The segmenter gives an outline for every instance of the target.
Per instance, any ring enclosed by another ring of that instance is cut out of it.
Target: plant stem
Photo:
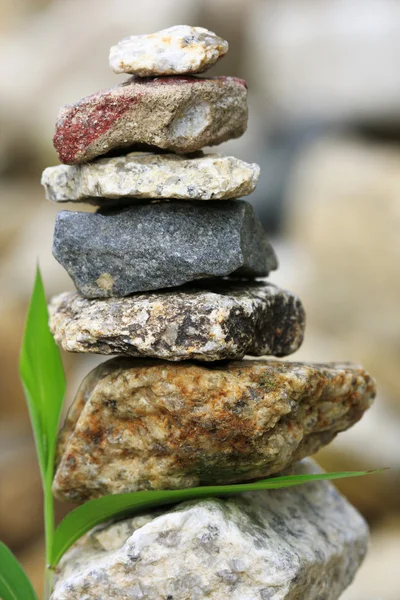
[[[44,578],[45,583],[44,590],[44,600],[49,600],[53,589],[54,571],[51,565],[53,543],[55,526],[54,511],[54,501],[52,493],[53,466],[54,457],[52,452],[50,457],[49,464],[51,465],[45,478],[43,487],[44,495],[44,514],[45,536],[45,558],[46,562]]]
[[[54,533],[54,508],[53,497],[51,492],[51,488],[49,489],[47,484],[46,486],[47,490],[44,490],[44,513],[45,535],[46,559],[46,565],[50,565]]]
[[[54,575],[54,571],[52,567],[48,566],[46,566],[45,571],[45,578],[44,593],[43,600],[49,600],[52,593],[53,587]]]

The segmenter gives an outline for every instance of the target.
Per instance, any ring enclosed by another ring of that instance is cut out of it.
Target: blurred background
[[[374,406],[362,421],[317,456],[322,466],[333,471],[391,466],[384,474],[338,483],[341,489],[366,517],[372,529],[370,552],[354,583],[343,596],[343,600],[400,600],[400,67],[400,0],[145,0],[0,0],[0,526],[0,536],[20,557],[39,591],[41,587],[43,560],[41,489],[26,408],[17,372],[18,352],[37,258],[40,262],[48,295],[72,288],[71,282],[51,254],[53,226],[58,207],[45,200],[39,181],[42,169],[58,162],[51,140],[59,106],[121,81],[108,67],[108,47],[129,34],[149,33],[176,24],[200,25],[215,31],[230,42],[230,52],[210,73],[236,75],[249,80],[250,123],[246,137],[220,146],[221,151],[261,165],[262,173],[256,192],[250,197],[274,243],[280,260],[280,269],[271,279],[301,296],[309,316],[305,342],[294,360],[361,362],[378,380],[379,394]],[[98,357],[64,356],[71,399],[84,375],[99,362]],[[59,517],[68,507],[57,506]]]

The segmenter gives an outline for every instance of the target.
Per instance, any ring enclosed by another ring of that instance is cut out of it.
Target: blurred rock
[[[388,518],[373,531],[366,559],[361,567],[353,584],[345,591],[339,600],[399,600],[400,580],[399,564],[400,560],[400,518]]]
[[[199,14],[198,23],[215,31],[230,43],[229,50],[222,61],[218,62],[213,68],[213,74],[224,74],[228,73],[232,75],[243,76],[244,72],[243,57],[245,55],[247,43],[246,38],[246,25],[248,22],[255,3],[259,0],[212,0],[200,0],[198,4],[199,6]]]
[[[41,598],[43,593],[44,583],[45,555],[45,542],[44,538],[39,538],[27,546],[26,546],[17,554],[17,558],[21,563],[39,598]]]
[[[32,205],[28,212],[28,218],[21,220],[21,225],[17,234],[13,236],[13,243],[8,245],[7,250],[3,255],[0,264],[0,285],[2,292],[0,306],[0,311],[8,307],[14,307],[16,302],[22,303],[25,307],[30,296],[33,284],[36,265],[40,265],[43,275],[47,294],[51,295],[64,289],[73,289],[70,279],[63,269],[52,256],[51,252],[56,215],[58,211],[58,207],[44,200],[39,181],[32,185],[32,195],[35,191],[35,185],[41,195],[42,201]],[[73,204],[73,210],[81,210],[80,206]],[[92,207],[85,207],[86,211],[91,211]],[[21,188],[21,197],[24,192],[25,188]]]
[[[109,70],[107,49],[121,38],[132,33],[132,23],[136,33],[147,33],[179,23],[196,23],[199,0],[148,0],[143,5],[127,0],[87,0],[83,3],[79,0],[55,0],[41,12],[33,15],[0,40],[0,78],[2,82],[0,93],[0,153],[4,156],[3,168],[9,168],[18,161],[21,153],[30,153],[30,160],[39,162],[42,166],[56,162],[56,155],[51,146],[51,140],[57,111],[61,105],[71,102],[98,89],[109,87],[115,77]],[[29,56],[29,68],[25,67]],[[16,77],[16,72],[24,75]]]
[[[400,420],[397,414],[391,414],[385,405],[384,399],[381,397],[376,400],[371,410],[367,412],[359,423],[344,435],[337,438],[328,446],[318,453],[317,460],[328,471],[365,470],[389,467],[389,470],[373,475],[368,475],[361,480],[351,479],[345,479],[337,481],[337,486],[362,513],[372,519],[392,511],[398,511],[400,494],[400,453],[398,452],[400,435]],[[370,440],[376,440],[373,444]]]
[[[383,372],[377,369],[376,355],[387,354],[383,341],[373,344],[373,335],[370,342],[374,360],[369,360],[368,365],[371,375],[377,376],[378,396],[372,408],[355,426],[332,442],[325,450],[317,455],[318,460],[327,471],[356,470],[366,470],[388,466],[390,470],[357,480],[353,479],[340,480],[336,482],[337,486],[361,512],[369,518],[375,519],[389,512],[399,512],[400,482],[400,455],[399,451],[400,421],[398,395],[388,396],[385,392]],[[307,314],[307,325],[303,344],[294,356],[295,360],[311,362],[316,360],[328,362],[342,360],[360,362],[365,359],[358,332],[361,326],[357,322],[356,312],[362,309],[362,298],[350,300],[356,306],[349,305],[349,309],[353,308],[356,327],[348,323],[348,332],[341,330],[341,320],[329,330],[319,321],[315,324],[314,311],[322,312],[321,307],[316,306],[324,285],[332,285],[322,268],[316,273],[315,264],[318,260],[318,253],[315,247],[313,255],[307,252],[307,239],[297,239],[293,244],[273,242],[280,260],[281,268],[269,278],[282,287],[290,287],[306,297],[305,306]],[[334,314],[334,308],[329,302],[325,321],[325,325],[330,325],[329,314]],[[331,273],[331,277],[337,282],[340,278],[341,270]],[[360,264],[355,268],[361,271],[365,267]],[[326,236],[332,235],[326,226]],[[321,279],[321,284],[318,284],[317,274]],[[293,214],[294,228],[297,231]],[[365,600],[362,596],[359,600]]]
[[[396,0],[340,0],[270,0],[255,3],[248,22],[248,62],[253,74],[252,80],[262,96],[268,99],[282,119],[334,120],[341,119],[400,119],[400,72],[397,66],[397,58],[400,52],[400,3]]]
[[[48,4],[52,0],[0,0],[0,35],[7,34],[12,28],[17,26],[24,22],[28,18]]]
[[[42,511],[42,489],[40,475],[35,453],[33,440],[27,429],[22,428],[14,422],[9,422],[2,419],[0,433],[0,539],[14,550],[20,548],[41,532],[43,526]]]
[[[31,209],[33,204],[35,207],[38,194],[32,194],[32,187],[30,181],[20,181],[16,184],[14,180],[0,178],[0,262],[3,257],[4,253],[8,251],[17,237],[20,229],[29,219]]]
[[[23,425],[27,425],[29,420],[28,414],[26,408],[23,390],[20,382],[18,370],[18,364],[21,341],[24,328],[26,305],[22,302],[15,301],[14,305],[0,306],[0,423],[10,419],[18,421]]]
[[[399,373],[400,351],[400,278],[399,274],[400,254],[400,145],[385,146],[350,137],[324,138],[313,144],[303,154],[290,178],[286,211],[286,231],[288,236],[302,253],[306,269],[292,286],[304,301],[310,329],[324,332],[339,339],[344,358],[360,362],[377,378],[383,392],[400,407],[400,380]]]
[[[44,200],[44,194],[38,180],[20,178],[19,180],[0,180],[0,285],[1,289],[0,308],[0,421],[12,420],[27,425],[29,418],[18,370],[18,360],[24,327],[25,317],[32,288],[37,262],[41,267],[48,295],[72,286],[68,276],[51,255],[52,239],[57,208]],[[64,355],[64,362],[68,376],[73,381],[76,358],[71,355]],[[93,363],[84,361],[81,365],[87,370]],[[71,388],[73,398],[76,389]]]
[[[362,518],[328,482],[318,482],[284,490],[262,491],[238,495],[230,499],[201,499],[158,510],[129,519],[98,527],[77,543],[63,558],[60,565],[52,600],[111,599],[125,598],[157,600],[162,597],[178,600],[209,598],[219,600],[270,599],[274,597],[287,600],[297,598],[336,600],[352,580],[366,552],[367,528]],[[297,465],[295,473],[316,472],[315,462],[305,461]]]

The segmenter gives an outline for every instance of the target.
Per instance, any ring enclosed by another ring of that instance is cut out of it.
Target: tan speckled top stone
[[[133,35],[122,40],[116,45],[111,48],[109,60],[110,66],[115,73],[127,73],[140,76],[159,76],[200,73],[205,71],[227,53],[229,47],[227,42],[212,32],[200,27],[192,27],[185,25],[177,25],[150,35]]]
[[[199,153],[193,157],[173,154],[160,154],[149,152],[132,152],[118,157],[96,159],[92,162],[78,165],[59,165],[45,169],[42,176],[42,184],[45,188],[47,198],[57,202],[88,202],[99,205],[113,205],[113,200],[126,199],[169,199],[192,200],[222,200],[236,198],[250,194],[255,190],[261,168],[255,163],[250,164],[231,156],[224,156],[213,153],[207,154]]]

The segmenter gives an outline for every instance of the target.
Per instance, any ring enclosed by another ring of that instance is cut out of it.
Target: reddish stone
[[[201,78],[195,77],[165,77],[141,79],[132,78],[119,86],[88,96],[77,103],[61,109],[53,141],[61,161],[68,164],[75,164],[91,160],[112,150],[145,144],[180,153],[194,152],[205,146],[214,145],[243,134],[247,125],[247,86],[244,80],[231,77]]]

